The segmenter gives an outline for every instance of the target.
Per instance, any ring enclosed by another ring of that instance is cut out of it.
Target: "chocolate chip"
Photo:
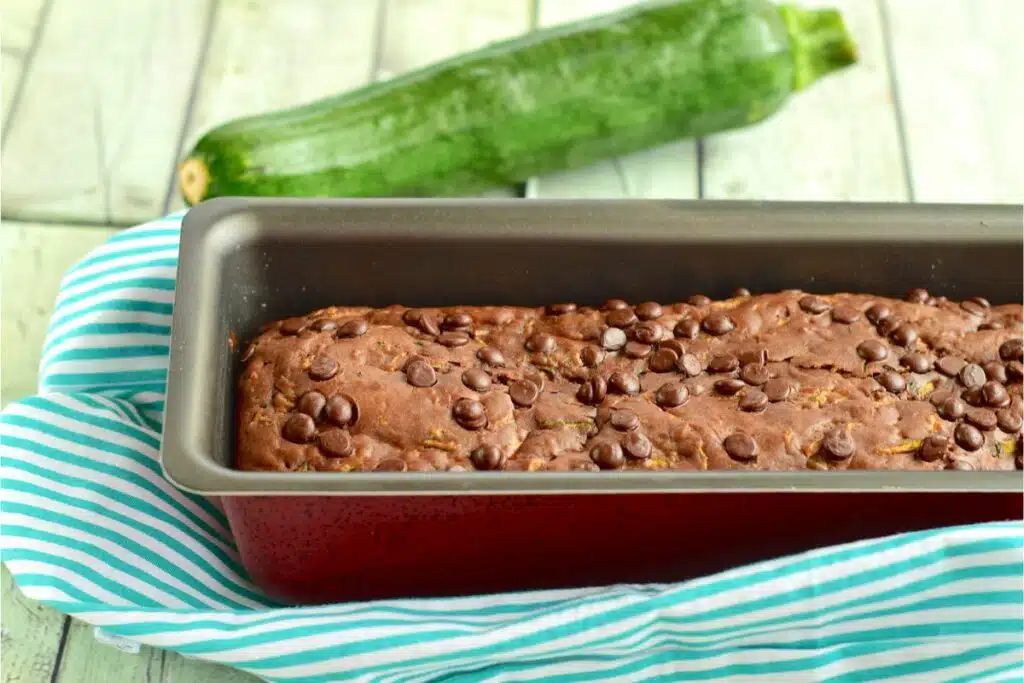
[[[254,356],[257,346],[255,342],[247,345],[240,357],[239,362],[243,364],[247,363]]]
[[[940,435],[930,435],[924,439],[917,453],[918,458],[926,462],[934,462],[943,458],[948,450],[949,446],[947,437]]]
[[[852,436],[846,431],[840,428],[836,428],[829,431],[823,438],[821,444],[821,449],[824,455],[830,459],[843,460],[850,458],[854,453],[856,449],[856,445]]]
[[[755,364],[748,364],[743,366],[740,372],[740,378],[748,384],[755,386],[761,386],[765,384],[771,379],[769,371],[765,365]]]
[[[966,451],[972,452],[977,450],[983,446],[985,441],[984,437],[980,431],[975,427],[966,423],[962,423],[957,425],[954,431],[954,438],[957,444]]]
[[[735,356],[728,354],[720,354],[712,357],[709,361],[707,368],[708,372],[715,373],[728,373],[736,371],[739,367],[739,361]]]
[[[890,393],[897,394],[905,390],[907,384],[905,379],[898,373],[894,371],[885,371],[878,376],[877,380],[884,389]]]
[[[963,386],[968,389],[980,388],[986,381],[986,375],[982,367],[976,364],[972,363],[964,366],[958,374],[958,378]]]
[[[601,442],[591,448],[590,452],[590,456],[593,462],[602,470],[619,469],[625,464],[625,459],[622,448],[619,444],[611,442]]]
[[[651,354],[653,348],[650,344],[645,344],[633,341],[629,341],[623,349],[623,353],[627,358],[637,359],[644,358]]]
[[[679,356],[680,356],[687,352],[687,346],[680,340],[669,337],[668,339],[665,339],[658,343],[659,348],[672,350]]]
[[[461,377],[463,384],[468,388],[477,392],[486,392],[491,386],[491,378],[485,371],[479,368],[471,368],[464,371]]]
[[[1008,377],[1006,367],[1001,363],[997,361],[989,361],[982,365],[984,371],[987,379],[990,380],[1005,383],[1008,381]]]
[[[970,406],[980,407],[985,405],[985,399],[981,387],[977,388],[967,389],[962,392],[961,398]]]
[[[344,427],[354,424],[358,419],[358,407],[352,400],[345,396],[341,395],[335,395],[328,398],[325,408],[325,415],[327,420],[337,426]]]
[[[769,404],[769,400],[767,396],[763,391],[756,389],[748,389],[741,394],[738,403],[740,410],[747,412],[757,413],[765,410]]]
[[[674,369],[679,358],[679,354],[675,351],[669,348],[661,348],[651,355],[648,362],[648,366],[651,371],[658,373],[670,372]]]
[[[629,307],[629,303],[621,299],[609,299],[601,306],[602,310],[608,311],[623,310]]]
[[[321,450],[325,456],[330,457],[342,458],[350,456],[354,451],[354,445],[351,436],[347,431],[340,429],[333,429],[322,433],[318,437],[318,443]]]
[[[625,454],[630,457],[636,459],[645,459],[650,457],[653,449],[652,444],[649,438],[640,432],[636,431],[626,434],[621,441],[621,446]]]
[[[601,363],[604,360],[605,354],[603,350],[595,346],[587,346],[582,349],[580,355],[581,363],[587,367],[595,367]]]
[[[415,387],[424,388],[434,386],[437,381],[436,371],[429,363],[422,359],[417,358],[409,361],[405,367],[405,372],[408,383]]]
[[[818,296],[808,295],[801,298],[798,302],[799,307],[806,312],[814,315],[824,313],[831,309],[831,305],[826,301]]]
[[[752,437],[744,433],[734,433],[724,439],[723,446],[728,456],[737,461],[744,462],[749,462],[757,459],[757,445]]]
[[[496,445],[490,444],[484,444],[473,450],[470,455],[470,460],[476,470],[491,471],[503,469],[506,460],[505,454]]]
[[[986,405],[995,408],[1000,408],[1009,404],[1010,400],[1010,396],[1006,389],[1001,383],[993,381],[989,381],[984,383],[981,389],[983,398]]]
[[[912,352],[903,356],[900,361],[901,365],[910,371],[917,374],[923,374],[930,371],[932,366],[932,362],[929,357],[921,353]]]
[[[767,363],[768,359],[768,353],[766,347],[757,347],[757,348],[745,351],[741,353],[737,356],[740,363],[743,366],[751,364],[763,365]]]
[[[702,328],[708,333],[715,336],[722,336],[735,329],[735,324],[729,316],[723,313],[713,313],[705,318],[702,323]]]
[[[983,306],[976,301],[968,300],[961,303],[961,308],[969,314],[979,317],[984,317],[987,312],[987,307]]]
[[[956,397],[945,400],[938,408],[938,414],[944,419],[950,421],[954,421],[960,418],[965,414],[967,407],[964,401]]]
[[[330,332],[336,330],[338,326],[335,320],[327,318],[323,318],[317,320],[312,323],[311,327],[314,331],[321,332]]]
[[[292,413],[288,418],[282,429],[282,436],[290,442],[302,444],[312,441],[316,434],[316,428],[313,418],[304,413]]]
[[[943,403],[951,398],[955,398],[958,396],[958,392],[953,388],[949,387],[945,387],[932,391],[927,397],[930,403],[937,408],[941,406]]]
[[[598,405],[603,402],[607,394],[607,383],[604,378],[598,375],[594,375],[590,377],[581,385],[576,394],[577,400],[586,405]]]
[[[294,336],[299,334],[307,328],[308,320],[303,317],[294,317],[282,321],[279,330],[282,335],[289,336]]]
[[[663,314],[663,309],[661,305],[656,302],[648,301],[637,305],[635,309],[636,316],[641,320],[654,320],[661,317]]]
[[[715,380],[714,389],[719,393],[728,396],[732,396],[736,394],[746,386],[744,382],[741,380],[733,378]]]
[[[480,361],[489,366],[496,367],[504,366],[505,362],[504,358],[501,352],[492,347],[483,347],[477,351],[476,356]]]
[[[341,338],[353,338],[361,336],[367,332],[369,328],[368,322],[364,319],[354,319],[345,322],[338,327],[336,333],[336,337]]]
[[[388,457],[380,461],[372,470],[376,472],[402,472],[407,471],[408,467],[405,461],[398,457]]]
[[[465,429],[473,431],[481,429],[487,425],[487,417],[483,404],[476,400],[468,398],[460,398],[455,403],[452,410],[452,415],[456,423]],[[536,386],[531,383],[527,383],[532,389],[536,390]]]
[[[970,297],[967,301],[974,303],[986,309],[990,308],[991,304],[988,300],[983,297],[976,296],[974,297]]]
[[[617,328],[627,328],[636,323],[638,319],[634,312],[628,308],[624,308],[611,311],[606,315],[605,320],[609,326]]]
[[[770,402],[776,403],[787,400],[793,392],[793,386],[790,381],[782,378],[772,378],[764,385],[763,390]]]
[[[980,408],[972,408],[967,411],[966,418],[967,422],[981,430],[986,431],[992,431],[998,426],[998,420],[996,414],[991,410]]]
[[[649,344],[653,344],[658,342],[665,336],[662,328],[657,322],[651,321],[644,321],[633,327],[631,331],[633,338],[640,343]]]
[[[451,348],[464,346],[470,341],[470,337],[467,333],[460,331],[449,331],[441,334],[437,337],[437,342],[444,346]]]
[[[534,333],[525,341],[525,347],[527,350],[535,353],[548,354],[552,353],[556,347],[556,340],[552,335],[544,333]]]
[[[935,362],[935,369],[942,374],[951,377],[955,377],[966,364],[964,360],[954,356],[944,356]]]
[[[1000,345],[998,350],[1000,358],[1005,361],[1020,361],[1024,360],[1024,341],[1020,338],[1014,338],[1006,341]]]
[[[414,327],[427,334],[432,336],[436,336],[440,334],[440,328],[436,319],[433,315],[417,309],[408,309],[403,315],[403,322],[408,325]]]
[[[889,334],[889,337],[893,343],[903,347],[910,347],[918,340],[918,334],[915,328],[908,323],[902,323]]]
[[[708,306],[712,303],[711,299],[704,295],[699,294],[691,296],[687,299],[687,303],[693,306],[700,307]]]
[[[888,355],[888,349],[883,343],[877,340],[867,340],[862,342],[857,346],[856,350],[859,356],[866,361],[873,362],[884,360]]]
[[[832,310],[831,317],[834,322],[842,324],[851,324],[859,320],[862,314],[856,309],[850,306],[841,306]]]
[[[948,470],[969,471],[973,471],[975,468],[969,461],[963,458],[953,458],[946,464],[944,469]]]
[[[622,409],[616,409],[611,412],[609,422],[613,428],[619,431],[628,432],[639,428],[640,424],[639,418],[633,411]]]
[[[600,343],[603,348],[609,351],[615,351],[624,347],[627,342],[627,337],[624,331],[615,327],[607,327],[601,334]]]
[[[1020,383],[1024,377],[1024,364],[1020,361],[1008,361],[1006,364],[1006,369],[1008,381],[1014,383]]]
[[[879,335],[888,337],[890,334],[904,322],[897,317],[893,316],[878,323],[876,329]]]
[[[466,331],[471,329],[473,324],[473,320],[472,316],[465,312],[456,312],[448,315],[444,318],[441,324],[442,329],[447,330],[451,330]]]
[[[865,315],[869,322],[876,325],[889,318],[892,314],[891,308],[885,304],[877,303],[871,306],[865,311]]]
[[[695,377],[699,375],[703,372],[703,367],[698,356],[687,353],[680,356],[676,364],[677,369],[686,376],[691,377]]]
[[[545,387],[545,377],[542,373],[529,371],[523,372],[523,379],[532,382],[537,386],[539,391],[543,391]]]
[[[534,382],[524,379],[512,383],[509,387],[509,395],[514,404],[521,407],[529,407],[533,405],[539,397],[540,389]]]
[[[1000,430],[1009,433],[1019,432],[1024,424],[1024,419],[1019,410],[1015,410],[1013,406],[1001,409],[996,411],[997,425]]]
[[[678,338],[689,339],[696,339],[698,335],[700,327],[699,323],[691,318],[684,318],[677,322],[673,329],[674,336]]]
[[[339,364],[330,356],[317,356],[312,359],[308,373],[311,379],[318,381],[325,381],[335,376],[339,369]]]
[[[978,327],[979,330],[999,330],[1004,328],[1003,324],[1001,322],[997,321],[988,320],[980,324]]]
[[[684,384],[676,382],[668,382],[660,387],[655,393],[655,402],[659,407],[666,408],[672,408],[677,407],[686,402],[689,397],[689,392],[687,388]]]
[[[922,304],[928,301],[930,294],[926,289],[920,288],[913,288],[906,293],[905,300],[912,303]]]
[[[732,294],[732,298],[739,298],[752,296],[750,290],[746,288],[741,287],[734,290]]]
[[[559,316],[571,313],[577,310],[577,305],[573,303],[562,303],[560,304],[552,304],[547,306],[545,310],[546,314],[552,316]]]
[[[630,395],[639,394],[640,386],[638,378],[634,375],[620,371],[612,374],[608,379],[608,388],[610,392],[619,394]]]
[[[308,415],[315,420],[319,420],[325,408],[327,402],[325,396],[321,393],[317,391],[308,391],[301,396],[296,405],[297,410],[302,413]]]

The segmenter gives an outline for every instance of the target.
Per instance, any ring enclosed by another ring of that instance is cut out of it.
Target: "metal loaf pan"
[[[635,580],[674,579],[820,543],[936,525],[1021,517],[1022,480],[1018,472],[893,472],[362,473],[250,473],[229,469],[234,438],[234,399],[239,348],[267,322],[331,305],[545,304],[557,299],[595,305],[607,298],[676,301],[696,292],[723,298],[740,285],[757,292],[793,288],[819,292],[858,291],[897,296],[917,285],[953,299],[981,295],[996,303],[1024,301],[1022,207],[1004,206],[582,200],[333,200],[225,199],[198,205],[183,220],[162,458],[166,475],[180,488],[221,499],[251,577],[272,594],[296,603],[382,595],[431,594]]]

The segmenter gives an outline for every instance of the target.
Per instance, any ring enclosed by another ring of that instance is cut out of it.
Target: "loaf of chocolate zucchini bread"
[[[678,304],[610,300],[597,308],[558,303],[542,308],[458,306],[426,309],[333,307],[271,324],[245,349],[239,389],[236,467],[243,470],[310,471],[504,471],[906,469],[1002,470],[1021,469],[1022,393],[1022,306],[990,304],[980,297],[956,302],[917,289],[901,300],[858,294],[815,295],[794,290],[754,296],[742,289],[725,301],[696,296]]]

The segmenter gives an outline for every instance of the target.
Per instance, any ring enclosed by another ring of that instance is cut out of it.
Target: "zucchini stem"
[[[791,42],[795,66],[793,90],[802,90],[826,75],[855,63],[858,59],[856,46],[839,11],[832,9],[809,10],[783,4],[779,9],[787,28]]]
[[[178,167],[179,187],[183,198],[190,207],[199,203],[206,197],[210,181],[210,176],[208,167],[202,160],[196,157],[188,157]]]

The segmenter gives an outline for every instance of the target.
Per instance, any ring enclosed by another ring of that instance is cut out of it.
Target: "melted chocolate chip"
[[[954,356],[947,356],[940,357],[935,363],[935,369],[942,374],[951,377],[955,377],[966,364],[964,360]]]
[[[621,299],[609,299],[601,306],[602,310],[609,311],[623,310],[628,308],[629,304],[625,301]]]
[[[996,411],[997,425],[999,429],[1007,433],[1014,433],[1020,431],[1024,423],[1024,419],[1019,410],[1015,410],[1012,406],[1008,408],[1003,408]]]
[[[871,306],[865,311],[865,315],[869,322],[876,326],[885,320],[891,317],[892,311],[890,307],[885,304],[877,303]]]
[[[877,380],[882,387],[889,393],[898,394],[906,389],[906,380],[898,373],[894,371],[885,371],[878,376]]]
[[[509,395],[514,404],[520,407],[529,407],[533,405],[539,397],[540,389],[537,384],[529,380],[523,379],[512,383],[509,387]]]
[[[698,294],[690,296],[686,302],[693,306],[700,307],[709,306],[713,301],[705,295]]]
[[[732,294],[732,298],[737,298],[748,297],[752,295],[749,289],[742,287],[735,289]]]
[[[662,328],[657,322],[651,321],[644,321],[632,328],[632,336],[638,342],[646,344],[653,344],[658,342],[665,336]]]
[[[768,361],[768,353],[766,347],[758,347],[754,349],[745,351],[737,356],[741,365],[745,366],[750,364],[765,365]]]
[[[1005,364],[1008,381],[1014,383],[1020,383],[1024,377],[1024,364],[1020,361],[1009,361]]]
[[[984,317],[987,312],[987,307],[983,306],[976,301],[968,300],[961,303],[961,308],[969,314],[979,317]]]
[[[1008,379],[1006,368],[1003,364],[997,361],[990,361],[983,364],[983,369],[988,380],[990,380],[1002,383],[1006,383]]]
[[[625,464],[625,459],[622,448],[618,443],[610,442],[601,442],[592,447],[590,451],[590,456],[592,460],[600,469],[604,470],[619,469]]]
[[[461,377],[463,384],[468,388],[477,392],[484,392],[491,388],[491,378],[485,371],[479,368],[471,368],[464,371]]]
[[[905,300],[912,303],[922,304],[927,302],[930,297],[929,293],[926,289],[920,288],[913,288],[906,293]]]
[[[673,333],[675,337],[685,339],[696,339],[699,333],[700,326],[698,322],[690,318],[684,318],[677,322],[673,329]]]
[[[308,443],[313,440],[316,434],[316,428],[313,418],[304,413],[294,413],[289,416],[282,429],[282,434],[283,438],[291,442],[301,444]]]
[[[875,340],[867,340],[862,342],[857,346],[856,350],[859,356],[866,361],[871,362],[875,362],[883,360],[888,356],[888,349],[882,342]]]
[[[354,451],[354,446],[351,435],[346,431],[341,429],[334,429],[321,433],[318,437],[318,444],[321,450],[326,457],[342,458],[350,456]]]
[[[889,333],[889,337],[892,342],[903,347],[910,347],[918,340],[918,334],[915,328],[908,323],[902,323]]]
[[[827,312],[831,309],[831,305],[825,300],[820,297],[808,295],[801,298],[798,302],[799,307],[806,312],[815,315]]]
[[[852,436],[846,431],[840,428],[836,428],[829,431],[823,438],[821,442],[821,450],[826,457],[836,460],[844,460],[852,457],[856,449],[856,445]]]
[[[748,364],[743,366],[740,372],[740,378],[745,382],[753,386],[764,386],[771,378],[770,373],[765,365],[755,364]]]
[[[335,376],[339,369],[339,364],[332,358],[328,356],[317,356],[312,359],[308,373],[311,379],[315,381],[325,381]]]
[[[708,333],[714,336],[722,336],[735,329],[735,324],[729,316],[723,313],[713,313],[705,318],[702,323],[702,328]]]
[[[739,361],[735,356],[728,354],[720,354],[712,357],[709,361],[707,368],[708,372],[713,373],[730,373],[736,371],[739,367]]]
[[[642,321],[654,320],[661,317],[663,313],[663,309],[661,305],[656,302],[648,301],[637,305],[635,309],[636,316]]]
[[[444,346],[451,348],[460,347],[465,345],[470,341],[470,337],[467,333],[460,331],[448,331],[438,335],[437,342]]]
[[[622,409],[612,410],[610,415],[609,422],[613,428],[619,431],[628,432],[640,428],[640,421],[638,416],[633,411]]]
[[[576,395],[577,400],[586,405],[598,405],[603,402],[607,394],[607,383],[604,378],[598,375],[593,375],[586,380],[579,388]]]
[[[461,398],[456,401],[452,410],[452,415],[455,422],[465,429],[473,431],[481,429],[487,425],[487,417],[483,404],[477,400],[466,398]],[[535,385],[530,384],[535,389]]]
[[[336,331],[336,337],[341,338],[353,338],[361,336],[367,332],[369,328],[368,322],[363,319],[353,319],[341,324]]]
[[[651,371],[658,373],[670,372],[674,369],[679,358],[679,354],[675,351],[669,348],[661,348],[651,355],[648,362],[648,366]]]
[[[330,332],[336,330],[338,326],[337,322],[335,320],[327,318],[323,318],[317,320],[312,323],[311,328],[317,332]]]
[[[746,386],[745,383],[741,380],[733,378],[715,380],[714,387],[715,391],[723,395],[732,396],[736,394]]]
[[[978,327],[979,330],[996,330],[1003,329],[1003,324],[998,321],[987,320],[989,321],[982,322]]]
[[[406,324],[416,328],[425,333],[432,336],[438,336],[440,333],[440,328],[436,319],[433,315],[417,309],[408,309],[403,315],[403,320]]]
[[[551,335],[543,333],[535,333],[528,338],[525,343],[525,348],[529,351],[536,353],[549,354],[555,350],[556,346],[556,339]]]
[[[568,314],[577,311],[577,305],[573,303],[562,303],[560,304],[554,304],[548,305],[545,309],[546,314],[552,316],[559,316]]]
[[[476,470],[491,471],[503,469],[506,460],[505,454],[496,445],[490,444],[484,444],[473,450],[470,455],[470,460]]]
[[[971,389],[967,389],[962,392],[961,398],[970,406],[980,407],[985,405],[985,400],[981,388],[973,388]]]
[[[975,427],[969,424],[961,423],[954,430],[954,439],[959,446],[965,450],[971,452],[978,450],[984,445],[985,439],[981,432]]]
[[[634,431],[625,435],[621,441],[621,446],[626,456],[636,459],[645,459],[651,456],[653,448],[650,439],[639,431]]]
[[[852,324],[860,319],[861,313],[856,309],[850,306],[841,306],[832,310],[831,317],[834,322],[842,324]]]
[[[358,407],[352,400],[345,396],[341,395],[335,395],[328,398],[325,408],[324,414],[328,422],[340,427],[345,427],[356,423],[358,419]]]
[[[750,462],[756,460],[758,451],[756,443],[752,437],[744,433],[737,432],[726,437],[723,443],[723,447],[727,455],[734,460],[741,462]]]
[[[302,413],[308,415],[315,420],[319,420],[325,408],[327,401],[324,395],[317,391],[308,391],[301,396],[296,405],[297,410]]]
[[[683,374],[688,377],[695,377],[699,375],[703,372],[703,367],[698,356],[688,353],[686,353],[680,356],[676,364],[677,369]]]
[[[628,308],[609,311],[605,318],[606,323],[611,327],[620,328],[628,328],[637,322],[637,317],[633,311]]]
[[[476,356],[480,361],[489,366],[494,367],[499,367],[504,366],[505,360],[501,352],[492,347],[483,347],[477,351]]]
[[[603,348],[609,351],[615,351],[624,347],[627,342],[627,337],[624,331],[615,327],[607,327],[601,334],[600,343]]]
[[[992,431],[998,426],[998,420],[996,414],[991,410],[980,408],[972,408],[968,410],[965,418],[967,422],[982,431]]]
[[[666,408],[672,408],[677,407],[686,402],[689,396],[689,391],[685,385],[677,382],[670,382],[661,386],[655,393],[655,402],[659,407]]]
[[[972,363],[964,366],[958,374],[959,380],[964,387],[968,389],[973,389],[980,388],[986,381],[986,375],[982,367],[976,364]]]
[[[595,346],[587,346],[582,349],[580,355],[581,362],[584,366],[593,368],[600,364],[604,360],[605,354],[603,350]]]
[[[769,399],[763,391],[756,389],[748,389],[741,394],[738,402],[738,406],[742,411],[756,413],[764,411],[767,407],[769,403]]]
[[[405,372],[408,383],[415,387],[424,388],[434,386],[437,381],[436,371],[429,363],[422,359],[417,358],[409,361],[405,367]]]
[[[284,320],[279,327],[279,331],[282,335],[289,336],[294,336],[299,334],[307,328],[308,320],[303,317],[295,317]]]
[[[653,348],[650,344],[645,344],[633,341],[628,341],[622,352],[627,358],[638,359],[644,358],[651,354]]]
[[[900,361],[901,365],[906,368],[911,372],[918,374],[923,374],[930,371],[932,366],[932,362],[929,357],[921,353],[912,352],[903,356]]]
[[[793,385],[789,380],[781,378],[772,378],[764,385],[763,389],[770,402],[776,403],[785,401],[790,397],[793,392]]]
[[[1004,342],[1000,345],[998,350],[1000,358],[1005,361],[1024,361],[1024,341],[1020,338],[1014,338]]]
[[[612,374],[608,379],[608,388],[610,392],[619,394],[630,395],[639,394],[640,386],[638,378],[634,375],[620,371]]]
[[[967,301],[977,304],[983,308],[987,309],[991,307],[991,303],[983,297],[977,296],[973,296],[975,297],[970,297]]]
[[[456,312],[448,315],[444,318],[441,324],[442,329],[453,331],[466,331],[471,329],[473,324],[473,320],[472,316],[465,312]]]
[[[926,462],[934,462],[943,458],[947,452],[949,447],[949,443],[947,437],[940,435],[930,435],[924,439],[917,453],[918,458]]]
[[[998,382],[993,381],[989,381],[984,383],[981,389],[983,400],[986,405],[995,408],[1000,408],[1010,404],[1010,397],[1008,392],[1004,386]]]

